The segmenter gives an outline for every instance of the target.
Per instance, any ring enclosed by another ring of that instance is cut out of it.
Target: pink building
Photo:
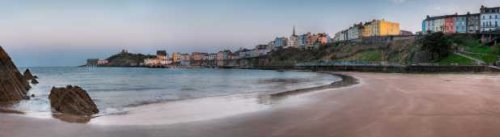
[[[455,25],[456,15],[452,15],[450,16],[446,16],[445,19],[444,29],[444,33],[450,34],[451,33],[456,33],[456,29]]]

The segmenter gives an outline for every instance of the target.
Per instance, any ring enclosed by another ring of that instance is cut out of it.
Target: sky
[[[315,33],[324,32],[331,35],[356,23],[369,21],[373,19],[383,19],[400,23],[401,29],[415,32],[420,30],[422,20],[428,15],[439,15],[472,12],[479,12],[480,5],[491,6],[500,6],[499,0],[104,0],[0,0],[0,45],[7,51],[18,67],[67,66],[75,66],[84,64],[87,58],[105,58],[124,49],[137,53],[152,54],[157,50],[162,49],[168,52],[182,52],[189,53],[194,51],[213,52],[224,49],[236,50],[241,47],[251,48],[258,44],[265,44],[279,36],[290,36],[294,25],[298,33],[311,32]]]

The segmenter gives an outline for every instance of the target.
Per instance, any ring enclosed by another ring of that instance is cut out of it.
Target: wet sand
[[[404,137],[469,137],[473,136],[488,137],[495,137],[500,136],[500,75],[496,74],[391,74],[366,73],[342,73],[353,76],[359,80],[361,84],[333,89],[323,89],[319,91],[302,93],[284,97],[263,109],[220,117],[176,123],[134,124],[126,124],[133,120],[118,116],[116,118],[124,123],[117,124],[91,124],[78,124],[68,123],[52,119],[41,119],[29,118],[15,114],[0,114],[0,136],[16,137],[20,136],[57,137],[103,136],[110,137],[171,137],[230,137],[241,136],[256,137],[271,136],[302,137],[306,136],[319,137],[325,136],[332,137]],[[149,106],[150,111],[160,110],[172,119],[177,115],[189,119],[185,114],[189,112],[178,113],[165,105]],[[218,107],[211,105],[191,105],[183,106],[194,110],[198,107]],[[202,116],[207,113],[215,113],[205,110],[197,116]],[[160,115],[151,118],[160,120],[164,119]],[[170,103],[170,107],[179,106]]]

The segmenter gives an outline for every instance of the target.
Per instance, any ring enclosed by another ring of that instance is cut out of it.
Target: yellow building
[[[180,54],[176,52],[175,51],[172,55],[172,62],[180,62]]]
[[[374,27],[372,26],[374,26],[372,22],[368,22],[364,24],[363,27],[361,35],[363,37],[370,37],[374,35],[373,32],[372,33]]]
[[[364,29],[362,32],[362,36],[364,37],[379,36],[383,36],[400,35],[400,27],[399,23],[386,21],[383,19],[381,20],[374,20],[370,22],[365,23],[364,28]]]

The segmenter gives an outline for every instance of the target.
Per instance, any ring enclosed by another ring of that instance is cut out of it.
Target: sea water
[[[265,94],[326,85],[341,79],[332,75],[309,72],[289,71],[259,70],[233,69],[162,69],[140,68],[112,68],[90,67],[40,67],[38,68],[30,68],[33,74],[39,77],[39,84],[33,86],[28,95],[34,94],[36,96],[29,100],[25,100],[13,105],[16,109],[27,112],[50,112],[50,105],[48,96],[52,87],[63,87],[67,85],[76,85],[81,87],[86,90],[96,103],[102,114],[119,112],[122,108],[166,101],[173,101],[218,96],[222,96],[240,94]],[[24,72],[24,67],[19,69]]]

